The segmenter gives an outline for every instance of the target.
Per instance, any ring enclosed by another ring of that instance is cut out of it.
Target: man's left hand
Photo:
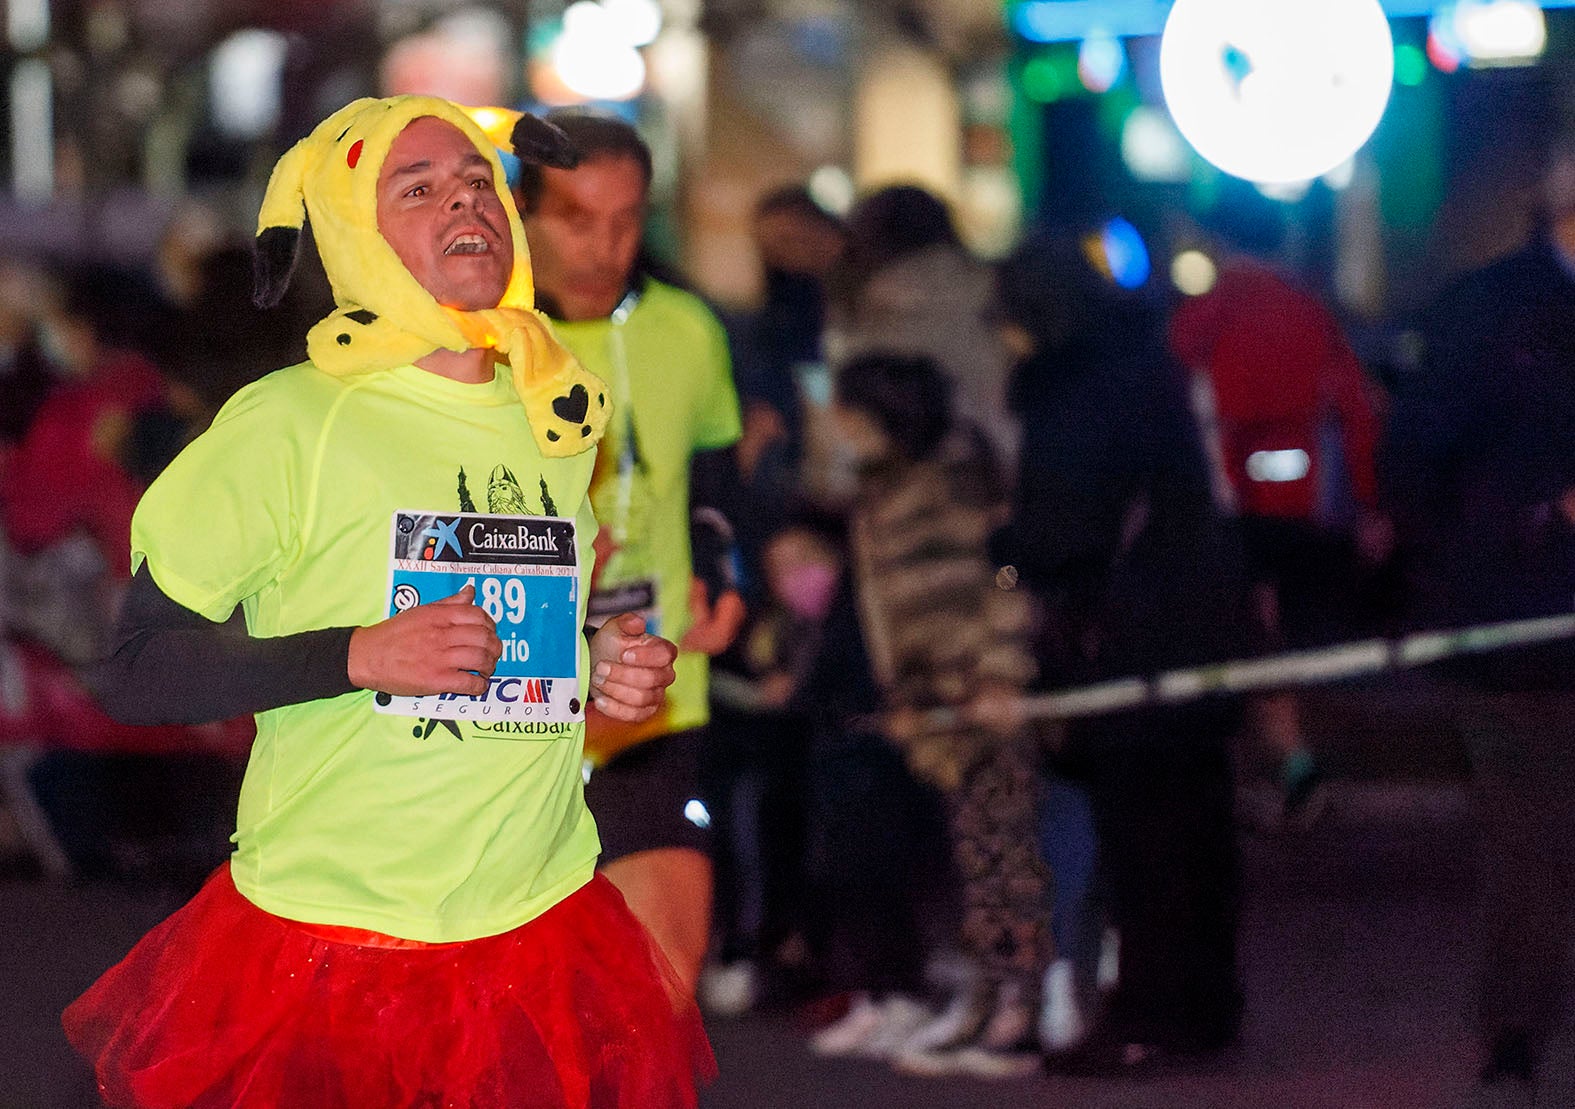
[[[673,664],[678,648],[670,641],[645,632],[645,620],[637,614],[626,613],[610,618],[592,637],[589,644],[591,660],[590,696],[596,709],[610,718],[632,723],[639,723],[653,716],[664,700],[666,690],[674,680]]]
[[[737,636],[744,622],[746,610],[741,596],[735,590],[725,590],[718,597],[714,605],[710,603],[706,584],[698,578],[692,578],[689,601],[691,625],[680,641],[681,650],[701,652],[714,657],[726,650]]]

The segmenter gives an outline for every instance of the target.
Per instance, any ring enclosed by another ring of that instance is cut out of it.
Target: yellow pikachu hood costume
[[[600,379],[587,372],[553,337],[543,317],[533,310],[534,290],[524,231],[492,142],[462,109],[432,97],[401,96],[384,99],[361,98],[334,113],[284,155],[274,168],[258,217],[255,302],[266,308],[278,303],[288,286],[304,221],[308,218],[338,309],[308,331],[308,357],[324,372],[340,377],[410,364],[438,349],[492,348],[506,359],[540,451],[547,457],[567,457],[591,448],[600,437],[610,414],[609,394]],[[376,188],[380,170],[394,141],[411,121],[429,115],[456,126],[487,160],[507,218],[513,245],[513,271],[498,308],[464,312],[441,305],[411,275],[378,229]],[[518,126],[532,138],[523,151],[548,164],[573,166],[576,156],[566,137],[535,117],[525,116]]]

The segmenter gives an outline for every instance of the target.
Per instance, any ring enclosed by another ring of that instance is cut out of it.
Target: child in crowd
[[[860,482],[850,521],[852,576],[858,620],[878,695],[873,702],[888,710],[882,729],[914,776],[943,797],[950,855],[961,890],[961,942],[971,969],[965,986],[944,1012],[897,1039],[889,1026],[902,1022],[900,1008],[867,1037],[855,1033],[872,1022],[861,1004],[816,1039],[822,1049],[867,1050],[871,1041],[885,1041],[898,1068],[922,1075],[963,1071],[990,1078],[1021,1073],[1038,1066],[1032,1028],[1042,974],[1049,957],[1049,876],[1036,847],[1038,746],[1016,713],[1017,696],[1033,676],[1026,603],[997,573],[987,554],[989,537],[1003,515],[988,451],[973,437],[953,434],[948,380],[930,359],[877,353],[857,358],[838,373],[835,417],[843,439],[860,456]]]
[[[767,986],[762,971],[776,971],[788,979],[800,977],[803,968],[804,793],[807,765],[806,679],[819,651],[824,625],[842,578],[843,558],[837,539],[812,522],[794,522],[776,532],[763,546],[760,557],[764,594],[738,644],[713,678],[715,734],[707,752],[705,794],[716,838],[718,957],[702,978],[702,999],[710,1013],[730,1016],[754,1006]]]

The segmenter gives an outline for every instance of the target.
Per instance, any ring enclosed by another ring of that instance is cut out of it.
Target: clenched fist
[[[407,609],[379,623],[356,629],[351,635],[347,667],[349,680],[358,687],[402,697],[450,693],[476,696],[484,693],[502,649],[494,620],[475,604],[475,586],[467,585],[453,596]]]

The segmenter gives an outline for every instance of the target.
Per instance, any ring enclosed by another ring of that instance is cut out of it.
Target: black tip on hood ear
[[[266,228],[256,236],[254,247],[254,279],[253,302],[260,308],[273,308],[281,301],[289,285],[298,254],[301,231],[297,228],[279,226]]]
[[[574,169],[579,163],[579,153],[566,133],[554,124],[526,112],[516,123],[511,133],[511,143],[515,156],[525,163],[563,169]]]

